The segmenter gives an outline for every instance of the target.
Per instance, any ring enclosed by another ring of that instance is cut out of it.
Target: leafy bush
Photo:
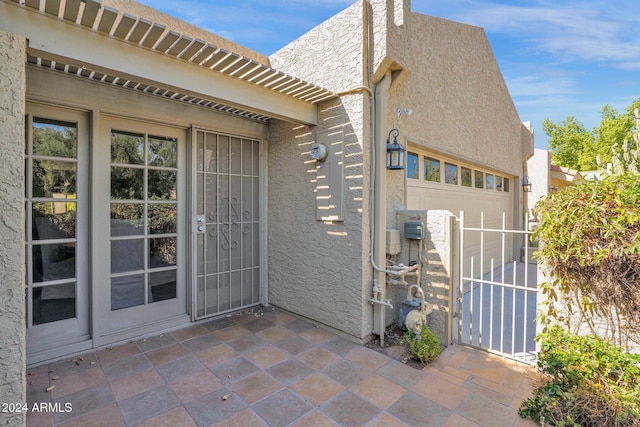
[[[632,354],[597,337],[572,335],[556,326],[541,336],[541,351],[538,356],[538,366],[541,373],[537,387],[533,392],[533,396],[523,402],[519,410],[519,415],[524,418],[529,417],[538,422],[559,426],[635,427],[640,426],[640,356]]]
[[[542,323],[559,322],[576,331],[576,322],[586,324],[592,334],[601,336],[619,345],[629,348],[631,342],[640,343],[640,175],[623,174],[606,177],[603,181],[592,181],[564,189],[541,200],[536,207],[542,224],[535,234],[541,243],[538,257],[554,282],[543,285],[542,291],[547,295],[547,306],[541,317]]]
[[[407,349],[407,353],[408,357],[424,364],[428,364],[438,356],[442,351],[442,347],[437,334],[429,329],[427,325],[423,325],[419,336],[410,330],[406,332],[403,338],[404,343]]]

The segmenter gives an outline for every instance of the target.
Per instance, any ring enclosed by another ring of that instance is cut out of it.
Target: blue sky
[[[573,115],[590,130],[600,124],[600,110],[607,103],[621,113],[640,95],[640,11],[636,0],[552,0],[495,1],[475,0],[412,0],[412,11],[483,27],[486,32],[521,119],[532,122],[536,133],[536,148],[546,148],[548,142],[540,124],[547,117],[557,123]],[[264,54],[269,55],[353,3],[355,0],[236,0],[232,2],[205,0],[142,0],[141,2]]]

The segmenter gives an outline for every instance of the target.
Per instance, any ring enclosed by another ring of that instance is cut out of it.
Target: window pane
[[[475,188],[484,188],[484,176],[483,172],[475,170],[474,173]]]
[[[176,200],[176,194],[177,172],[171,171],[157,170],[149,169],[148,174],[148,198],[155,200]]]
[[[206,228],[205,244],[206,252],[207,256],[205,260],[205,264],[206,274],[217,273],[218,271],[218,226],[214,225],[207,225]]]
[[[225,174],[225,173],[229,173],[229,150],[230,144],[229,137],[220,135],[218,138],[218,172]]]
[[[33,288],[32,318],[33,326],[76,317],[76,290],[75,283],[66,283],[64,284]]]
[[[117,240],[111,242],[111,272],[116,273],[140,270],[144,269],[144,239],[128,239],[126,240]]]
[[[200,276],[205,273],[204,251],[205,237],[201,232],[196,235],[196,245],[197,263],[196,261],[197,267],[197,275]]]
[[[240,138],[231,138],[230,154],[231,174],[241,174],[241,152],[242,146]]]
[[[217,222],[218,194],[218,184],[217,175],[213,174],[207,174],[205,184],[205,192],[204,196],[205,200],[205,210],[207,213],[207,222]]]
[[[114,163],[140,165],[144,164],[144,135],[140,134],[136,134],[118,131],[112,131],[111,136],[111,162]]]
[[[143,198],[144,169],[118,167],[111,167],[111,198],[114,200],[142,200]]]
[[[486,177],[486,188],[492,190],[494,187],[494,176],[491,174],[487,174]]]
[[[196,213],[200,213],[204,212],[204,180],[205,174],[201,173],[198,173],[196,179]]]
[[[42,282],[55,280],[76,278],[76,243],[60,243],[52,244],[34,245],[32,249],[32,266],[33,282]]]
[[[495,189],[498,191],[502,191],[502,177],[498,176],[495,176]]]
[[[471,169],[465,167],[461,167],[461,182],[462,186],[469,187],[473,186],[472,185],[472,173]]]
[[[40,160],[33,159],[32,184],[33,197],[60,198],[75,198],[76,188],[76,180],[77,166],[75,162]]]
[[[46,202],[44,203],[33,203],[32,210],[32,240],[38,240],[75,238],[76,234],[76,202]]]
[[[144,205],[140,204],[127,204],[111,203],[111,236],[127,236],[140,235],[144,234]]]
[[[148,225],[150,234],[162,234],[177,233],[177,204],[150,204],[148,207]]]
[[[217,137],[212,134],[206,134],[206,147],[204,153],[204,170],[208,172],[217,172]]]
[[[197,132],[197,170],[200,171],[204,171],[204,158],[205,154],[204,147],[204,132]]]
[[[425,180],[435,182],[441,182],[440,173],[440,161],[429,157],[425,157],[424,162],[425,168]]]
[[[503,181],[503,188],[504,192],[509,192],[510,190],[510,179],[508,178],[504,178]]]
[[[149,239],[149,268],[157,268],[161,267],[176,266],[177,245],[177,240],[174,236],[170,238],[155,238]]]
[[[149,303],[172,299],[176,298],[176,291],[177,287],[176,282],[176,270],[171,270],[169,271],[165,271],[150,273],[149,276]]]
[[[407,156],[407,178],[414,179],[419,179],[419,164],[418,166],[419,156],[416,154],[408,151]]]
[[[259,176],[260,174],[260,155],[259,144],[261,144],[257,141],[254,141],[253,146],[253,175],[255,176]]]
[[[458,183],[458,166],[453,164],[445,163],[445,182],[446,184],[450,184],[457,185]]]
[[[135,306],[143,305],[145,301],[145,297],[144,274],[138,274],[129,276],[113,278],[111,280],[111,309],[112,311]]]
[[[156,166],[173,168],[177,168],[177,139],[173,138],[168,138],[149,136],[148,147],[148,164],[152,166]]]
[[[220,311],[219,302],[219,297],[218,299],[219,292],[218,275],[210,275],[205,278],[205,292],[206,296],[204,303],[205,309],[207,313],[214,313]]]
[[[242,174],[245,175],[249,175],[249,176],[253,174],[253,164],[252,149],[253,145],[251,140],[242,140]]]
[[[33,123],[33,154],[45,156],[69,158],[77,158],[77,129],[76,124],[38,118],[34,118]]]

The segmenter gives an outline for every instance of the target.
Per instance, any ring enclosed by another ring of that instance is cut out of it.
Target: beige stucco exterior
[[[2,288],[0,292],[0,381],[0,394],[2,403],[22,403],[26,401],[26,363],[23,278],[25,273],[24,266],[23,234],[24,222],[23,209],[24,181],[23,170],[24,166],[23,155],[24,132],[25,96],[26,81],[24,63],[26,55],[26,40],[22,37],[6,33],[0,29],[0,133],[2,137],[0,163],[0,203],[3,207],[0,213],[0,271],[2,271]],[[10,426],[25,423],[25,414],[19,411],[8,413],[0,413],[0,424]]]
[[[340,97],[344,112],[353,124],[361,115],[364,132],[355,132],[365,158],[364,169],[362,215],[360,225],[352,225],[348,219],[337,227],[360,227],[363,237],[359,254],[349,246],[335,246],[317,254],[325,259],[346,260],[351,265],[362,264],[361,281],[331,280],[323,273],[326,267],[316,269],[292,270],[291,276],[282,275],[277,263],[270,264],[270,303],[282,305],[302,315],[309,310],[309,306],[299,304],[298,287],[316,289],[318,281],[331,297],[314,300],[312,309],[331,313],[329,325],[350,334],[356,311],[344,305],[344,301],[352,301],[358,286],[362,285],[364,308],[359,324],[369,326],[372,312],[367,302],[373,269],[367,261],[370,251],[367,237],[371,212],[367,197],[373,166],[365,159],[370,156],[372,141],[382,146],[390,129],[399,128],[401,142],[471,164],[498,171],[511,179],[511,193],[489,193],[481,206],[494,211],[496,203],[507,208],[509,228],[522,226],[522,196],[518,183],[523,173],[523,162],[533,153],[533,136],[527,127],[521,123],[483,30],[480,28],[410,12],[410,1],[375,0],[358,2],[274,54],[270,58],[274,66],[322,85],[337,93],[356,92],[362,101],[354,104],[352,95]],[[448,306],[451,269],[450,236],[441,231],[450,222],[445,218],[465,209],[464,194],[458,200],[454,191],[441,203],[429,203],[429,198],[437,195],[431,190],[407,192],[407,178],[402,171],[386,170],[386,194],[375,194],[385,198],[386,228],[401,229],[403,223],[396,214],[407,209],[421,209],[425,215],[413,213],[414,217],[424,219],[432,239],[424,242],[425,255],[423,268],[431,273],[424,276],[422,284],[441,308],[430,321],[445,340],[447,335],[446,318]],[[273,230],[276,218],[270,218],[269,250],[280,253],[288,247],[287,237]],[[385,76],[383,110],[371,112],[370,95]],[[393,322],[404,291],[389,288],[386,295],[395,301],[394,310],[387,309],[387,323]],[[276,219],[297,224],[303,216],[299,211],[286,209]],[[385,133],[367,138],[374,121]],[[278,174],[284,173],[270,152],[271,178],[275,165]],[[397,108],[411,108],[412,116],[398,116]],[[303,176],[292,171],[295,176],[286,173],[288,181],[299,181]],[[408,263],[405,248],[397,261]],[[357,338],[366,340],[369,330],[365,327],[361,336]],[[496,221],[501,222],[501,212],[495,212]],[[438,209],[427,220],[429,209]],[[309,241],[321,238],[312,232]],[[307,224],[314,230],[319,224]],[[278,191],[271,186],[270,195]]]
[[[371,270],[368,266],[369,248],[368,228],[369,224],[369,175],[370,101],[367,93],[356,89],[363,85],[365,66],[362,3],[357,3],[271,56],[272,65],[287,72],[298,72],[308,80],[337,92],[353,92],[319,105],[319,125],[312,129],[278,122],[271,125],[269,152],[269,287],[268,298],[270,303],[311,319],[315,319],[357,341],[365,339],[371,334],[372,308],[366,301],[370,296]],[[315,176],[320,170],[308,154],[317,134],[325,130],[338,128],[344,131],[344,161],[345,179],[343,190],[345,204],[343,221],[317,221],[315,217]]]
[[[386,288],[384,293],[395,309],[371,303],[373,280],[384,281],[386,276],[371,265],[372,258],[384,269],[384,235],[387,228],[400,229],[407,219],[426,223],[421,284],[436,310],[428,322],[446,342],[450,336],[451,282],[453,266],[451,206],[416,205],[415,197],[408,194],[406,172],[386,170],[382,164],[388,130],[398,128],[402,145],[416,147],[513,177],[512,192],[505,195],[512,208],[512,226],[520,225],[523,196],[517,183],[523,174],[523,162],[533,153],[532,133],[522,125],[482,29],[411,12],[410,0],[360,0],[268,58],[130,0],[104,0],[102,6],[143,19],[218,46],[300,80],[297,84],[316,85],[325,98],[316,102],[290,96],[251,82],[120,40],[96,30],[65,22],[69,30],[93,38],[110,58],[98,58],[80,41],[78,55],[111,65],[95,64],[97,70],[139,79],[144,85],[161,83],[182,96],[173,98],[111,84],[62,73],[26,62],[26,53],[52,55],[56,60],[81,61],[77,58],[60,58],[61,53],[72,55],[72,49],[59,51],[27,24],[32,18],[64,33],[59,17],[53,18],[40,11],[15,11],[28,6],[0,0],[0,7],[25,21],[11,24],[18,32],[36,32],[41,44],[26,51],[25,37],[0,32],[2,135],[2,202],[7,207],[2,214],[0,261],[11,293],[4,292],[0,306],[0,326],[15,333],[3,335],[1,349],[18,349],[2,360],[12,365],[0,379],[0,390],[18,399],[24,395],[24,303],[22,294],[24,273],[23,156],[25,101],[76,109],[89,117],[96,133],[102,116],[119,116],[139,121],[178,127],[187,134],[194,127],[261,140],[262,200],[261,242],[263,301],[336,331],[354,342],[365,342],[381,330],[374,315],[387,312],[386,324],[394,322],[405,288]],[[217,101],[208,82],[222,90],[229,81],[239,91],[225,90],[222,101],[269,117],[256,120],[228,111],[205,108],[207,100]],[[329,153],[341,157],[329,167],[312,159],[309,150],[314,143],[327,140],[331,134]],[[328,194],[340,203],[336,218],[322,218],[319,194]],[[408,240],[404,240],[397,262],[408,262]],[[123,60],[138,52],[139,68]],[[176,98],[202,98],[202,103],[178,102]],[[414,114],[398,116],[397,108],[410,108]],[[187,223],[181,231],[186,238],[192,232]],[[155,332],[151,327],[139,331],[139,335]],[[0,31],[10,23],[0,19]],[[339,181],[324,176],[339,173]],[[198,214],[189,207],[188,217]],[[92,144],[101,143],[93,134]]]

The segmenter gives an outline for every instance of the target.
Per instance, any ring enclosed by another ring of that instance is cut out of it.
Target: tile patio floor
[[[253,313],[230,316],[119,346],[86,354],[74,361],[66,360],[28,369],[27,399],[30,407],[36,402],[72,403],[72,412],[28,413],[27,426],[210,426],[405,426],[536,426],[532,421],[517,417],[518,404],[530,393],[531,368],[473,349],[457,345],[449,346],[436,361],[422,370],[417,370],[370,349],[352,343],[312,324],[272,308],[262,308]]]

